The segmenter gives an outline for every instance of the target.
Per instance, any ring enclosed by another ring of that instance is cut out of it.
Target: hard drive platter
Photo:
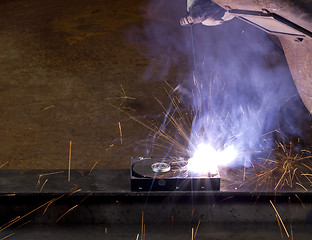
[[[171,158],[147,157],[131,157],[130,177],[131,189],[133,191],[216,191],[220,190],[220,178],[219,174],[212,175],[207,173],[207,175],[199,175],[190,174],[187,170],[187,158],[181,157]]]

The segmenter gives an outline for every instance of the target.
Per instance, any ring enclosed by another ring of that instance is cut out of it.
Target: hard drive
[[[187,167],[188,159],[183,157],[171,158],[147,157],[131,157],[130,178],[131,190],[136,192],[145,191],[220,191],[220,177],[219,173],[195,174],[188,171]]]

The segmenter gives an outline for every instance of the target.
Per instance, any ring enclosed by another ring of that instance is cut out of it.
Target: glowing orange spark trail
[[[41,174],[40,173],[39,177],[50,175],[59,174],[60,173],[64,173],[64,171],[56,171],[58,172],[54,172]]]
[[[86,199],[92,195],[94,194],[92,193],[90,193],[82,199],[79,204],[82,204]]]
[[[90,170],[88,175],[91,175],[92,172],[95,167],[98,163],[98,161],[96,162],[95,163]]]
[[[198,222],[195,232],[194,237],[195,240],[199,227],[200,223],[201,223],[201,218]]]
[[[42,214],[42,217],[44,215],[49,207],[53,202],[52,200],[46,207]]]
[[[0,227],[0,230],[4,228],[8,225],[12,223],[12,222],[16,222],[21,216],[18,216],[12,219],[11,220]]]
[[[193,207],[190,219],[190,222],[192,222],[194,214],[194,209]]]
[[[55,172],[40,174],[38,177],[38,179],[36,188],[40,185],[40,181],[43,176],[52,175],[62,173],[65,171],[57,171],[59,172]]]
[[[190,141],[189,135],[192,122],[192,114],[188,114],[184,112],[183,113],[179,107],[181,103],[177,95],[171,97],[171,93],[165,87],[165,90],[175,110],[174,112],[170,112],[164,105],[157,97],[155,98],[164,111],[163,113],[168,121],[168,126],[172,127],[178,131],[178,135],[182,138],[179,140],[164,129],[153,122],[148,121],[146,122],[142,121],[128,113],[129,112],[124,111],[122,107],[119,107],[112,104],[112,108],[113,107],[129,116],[133,120],[152,131],[150,132],[155,133],[156,139],[159,142],[153,142],[154,146],[160,149],[167,150],[168,144],[174,146],[174,152],[177,154],[184,155],[188,154],[188,145],[193,143],[188,142]],[[173,92],[174,90],[169,84],[169,87]]]
[[[12,233],[0,239],[1,240],[7,239],[8,238],[14,235],[16,233]]]
[[[123,144],[122,135],[122,131],[121,124],[119,121],[118,124],[120,135],[120,143]]]
[[[56,223],[61,219],[67,214],[73,210],[77,207],[79,206],[77,205],[74,206],[68,210],[63,214],[56,220]]]
[[[5,165],[9,163],[9,161],[6,162],[0,166],[0,169],[5,166]]]
[[[45,206],[50,204],[50,202],[52,202],[56,201],[56,200],[61,198],[63,195],[62,196],[56,199],[55,198],[45,203],[29,212],[21,217],[17,217],[12,221],[11,219],[10,223],[5,224],[0,228],[0,232],[1,232],[9,227],[19,221],[36,211],[44,207]]]
[[[70,182],[70,175],[71,161],[71,154],[72,142],[70,139],[69,153],[69,161],[68,176],[68,182]]]
[[[289,234],[280,216],[277,210],[271,200],[270,199],[270,204],[271,204],[279,219],[285,231],[288,238],[289,238]]]
[[[20,228],[26,225],[27,224],[31,223],[33,221],[31,220],[28,221],[24,223],[23,223],[16,228]]]
[[[41,193],[43,189],[48,180],[47,178],[44,183],[43,183],[41,188],[40,191]]]
[[[194,228],[192,228],[191,240],[194,240]]]
[[[281,224],[279,219],[276,213],[275,216],[277,220],[278,225],[280,230],[281,237],[283,240],[284,236],[283,238],[283,232]]]
[[[81,191],[81,189],[78,189],[74,191],[67,196],[67,198],[71,196],[76,193]]]
[[[50,201],[49,202],[44,211],[42,215],[43,216],[44,215],[51,204],[64,196],[64,194],[59,197],[55,199],[53,199]]]
[[[143,236],[144,226],[144,213],[142,210],[142,218],[141,231],[141,240],[143,240]]]
[[[145,240],[145,229],[146,225],[144,223],[143,234],[143,240]]]
[[[303,208],[305,208],[305,205],[304,204],[297,194],[295,194],[296,198],[300,201]]]
[[[52,106],[48,106],[41,110],[44,111],[45,111],[51,108],[54,108],[56,106],[54,105],[50,105]]]
[[[297,182],[296,183],[296,184],[303,188],[305,191],[308,191],[306,187],[304,187],[301,183]]]

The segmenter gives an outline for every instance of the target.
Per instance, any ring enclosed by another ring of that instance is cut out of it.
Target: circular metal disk
[[[162,172],[169,172],[171,168],[169,164],[167,163],[161,162],[157,162],[153,164],[152,163],[151,167],[154,173],[155,171],[155,173]]]
[[[132,170],[138,175],[145,178],[155,178],[156,176],[160,174],[161,176],[161,172],[154,172],[151,166],[156,163],[162,162],[161,161],[161,159],[154,159],[150,158],[152,159],[145,159],[137,162],[132,165]]]
[[[181,177],[185,175],[180,173],[185,173],[185,168],[183,161],[181,161],[182,164],[177,164],[177,161],[173,161],[169,159],[166,161],[161,158],[148,158],[150,159],[145,159],[137,162],[132,165],[132,171],[137,175],[140,177],[149,178],[162,178],[167,177],[165,178],[176,177]]]

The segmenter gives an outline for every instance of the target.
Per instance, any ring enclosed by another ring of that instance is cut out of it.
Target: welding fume
[[[204,167],[207,158],[217,158],[211,155],[212,152],[229,152],[223,160],[227,165],[239,158],[245,159],[243,163],[246,167],[246,159],[251,157],[250,150],[256,147],[263,150],[266,148],[262,142],[264,133],[274,130],[274,122],[278,122],[279,114],[283,104],[287,99],[282,95],[288,95],[287,84],[282,87],[276,80],[283,78],[285,70],[276,64],[273,71],[253,58],[251,63],[248,59],[251,55],[245,54],[246,49],[237,50],[233,49],[243,47],[238,38],[226,39],[231,42],[233,48],[228,48],[234,54],[220,50],[231,59],[221,64],[233,70],[226,70],[228,75],[224,82],[228,89],[221,86],[220,97],[216,97],[219,93],[207,90],[202,90],[195,99],[200,99],[194,119],[192,129],[190,150],[192,154],[191,159],[195,158],[196,162],[195,166]],[[290,0],[267,0],[263,1],[253,0],[188,0],[186,8],[187,12],[185,16],[180,19],[180,25],[191,28],[194,63],[194,77],[200,82],[197,70],[197,64],[206,64],[197,62],[196,55],[196,39],[194,39],[193,24],[199,24],[216,28],[234,19],[238,19],[264,31],[271,37],[272,41],[282,49],[285,55],[290,72],[301,99],[308,111],[312,113],[312,2],[308,0],[298,2]],[[252,43],[253,37],[248,44],[259,44],[255,52],[262,52],[265,59],[270,53],[270,47],[265,43]],[[250,83],[239,80],[241,77],[247,79],[246,72],[250,74]],[[216,48],[212,42],[206,41],[210,48]],[[206,149],[207,153],[199,155],[200,149]],[[202,105],[211,106],[209,110],[203,109]],[[221,33],[219,41],[225,42]],[[263,82],[264,78],[269,79],[270,82]],[[237,152],[241,152],[243,156],[237,156]],[[198,137],[200,132],[204,132],[203,136]],[[248,62],[244,70],[244,62]],[[215,96],[202,96],[206,94]],[[246,60],[240,60],[246,56]],[[234,86],[236,84],[245,86]],[[272,129],[268,127],[271,123]],[[211,152],[211,145],[214,145]],[[237,74],[233,78],[232,74]]]

